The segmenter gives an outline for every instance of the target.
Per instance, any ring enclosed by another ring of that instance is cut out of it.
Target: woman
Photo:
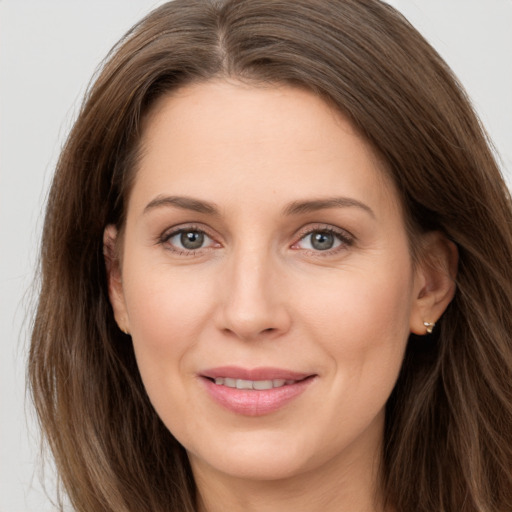
[[[76,510],[195,510],[506,511],[512,508],[512,307],[512,213],[510,199],[479,124],[457,81],[433,49],[390,7],[376,0],[204,1],[177,0],[160,7],[135,27],[115,49],[88,95],[59,162],[49,200],[42,247],[42,289],[32,340],[30,376],[37,409],[65,488]]]

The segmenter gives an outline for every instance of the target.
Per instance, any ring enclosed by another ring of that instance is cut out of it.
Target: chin
[[[274,436],[263,440],[261,435],[256,439],[252,436],[244,441],[240,435],[234,435],[235,439],[216,448],[210,444],[210,450],[198,450],[194,453],[188,452],[192,467],[208,466],[219,472],[234,478],[258,481],[281,480],[293,477],[310,469],[311,457],[308,457],[303,443],[296,441],[279,439]]]

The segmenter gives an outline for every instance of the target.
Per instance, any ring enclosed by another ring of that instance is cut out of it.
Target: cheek
[[[190,357],[194,355],[206,321],[211,314],[211,299],[214,295],[207,281],[199,277],[194,279],[187,275],[188,269],[181,272],[166,265],[145,268],[141,265],[132,267],[137,271],[125,273],[131,277],[124,286],[132,340],[138,368],[148,396],[158,414],[172,432],[187,432],[199,416],[192,392],[196,375],[189,371]]]
[[[159,395],[167,390],[182,386],[177,376],[183,374],[184,356],[194,351],[205,324],[212,315],[211,297],[215,296],[210,282],[201,276],[190,277],[191,270],[186,268],[180,270],[165,264],[153,266],[138,265],[134,262],[126,262],[125,271],[128,278],[124,284],[126,303],[132,339],[138,366],[146,388],[151,399],[156,405],[159,400]]]
[[[336,378],[349,379],[359,389],[377,388],[381,386],[392,387],[401,365],[405,348],[409,335],[409,322],[412,300],[412,272],[405,261],[404,266],[392,265],[383,265],[361,271],[352,270],[345,272],[341,272],[315,287],[316,293],[305,298],[300,308],[303,312],[304,325],[310,329],[310,335],[318,340],[331,361],[340,371],[336,373]],[[340,389],[352,389],[352,386],[340,386]]]
[[[385,333],[397,323],[402,325],[408,317],[412,301],[412,273],[406,262],[399,271],[400,265],[376,265],[372,268],[355,268],[343,270],[335,270],[328,276],[316,282],[314,287],[310,281],[303,281],[301,295],[304,299],[303,309],[312,313],[311,318],[317,318],[321,322],[320,318],[327,317],[332,319],[327,325],[335,323],[340,327],[342,331],[352,326],[366,329],[379,328]]]
[[[129,277],[124,284],[124,288],[127,308],[131,329],[134,334],[140,333],[149,343],[153,340],[157,343],[166,339],[165,346],[171,340],[178,339],[183,334],[199,328],[211,305],[207,297],[213,297],[210,291],[211,283],[205,277],[197,274],[191,276],[191,270],[186,268],[182,271],[165,264],[160,264],[153,266],[146,266],[133,264],[131,268],[126,268],[126,273]]]
[[[304,327],[309,329],[309,338],[314,339],[324,354],[325,370],[328,380],[327,388],[330,394],[330,406],[317,410],[324,425],[337,425],[324,431],[325,446],[348,446],[357,436],[371,425],[378,430],[382,427],[383,409],[393,389],[400,370],[409,333],[409,319],[412,285],[408,272],[394,272],[391,266],[386,271],[360,274],[356,272],[339,274],[339,279],[331,279],[315,289],[321,290],[302,302]],[[321,456],[328,456],[328,452],[323,452],[316,448]]]

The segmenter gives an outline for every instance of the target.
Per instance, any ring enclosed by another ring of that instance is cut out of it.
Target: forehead
[[[276,201],[298,199],[305,195],[328,196],[345,193],[375,203],[386,201],[397,204],[398,197],[384,167],[369,144],[359,135],[348,121],[318,96],[308,91],[288,86],[254,86],[236,82],[213,81],[187,86],[161,97],[154,105],[144,121],[141,143],[141,158],[135,181],[134,201],[164,193],[196,196],[229,195],[234,200],[233,193],[254,197],[259,195],[260,206],[272,198]]]

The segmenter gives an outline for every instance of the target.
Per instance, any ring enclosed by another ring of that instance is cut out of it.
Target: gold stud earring
[[[423,322],[424,325],[426,329],[426,333],[429,334],[431,334],[432,333],[434,328],[436,324],[433,322]]]

